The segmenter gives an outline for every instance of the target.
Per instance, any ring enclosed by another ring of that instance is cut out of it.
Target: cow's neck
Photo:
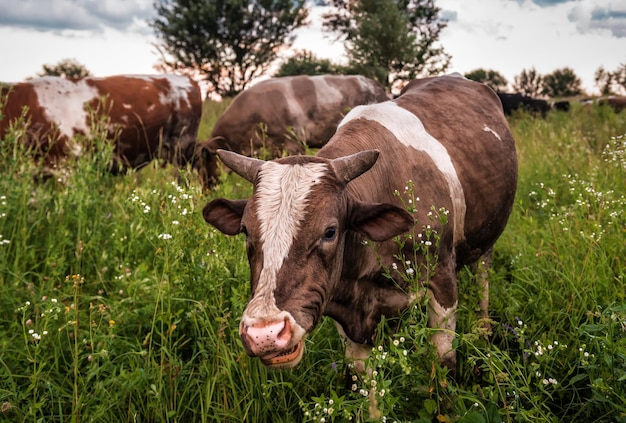
[[[391,317],[396,316],[407,307],[410,301],[409,297],[403,289],[394,281],[385,276],[378,253],[373,245],[364,245],[363,238],[355,234],[350,234],[347,238],[341,280],[335,285],[332,297],[326,307],[325,314],[339,323],[352,341],[363,344],[372,344],[377,326],[382,316]],[[393,248],[389,243],[382,243],[379,248]]]

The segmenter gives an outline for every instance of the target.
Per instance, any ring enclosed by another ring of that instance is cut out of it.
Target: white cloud
[[[576,3],[568,16],[570,20],[576,23],[578,30],[582,33],[587,33],[601,31],[606,31],[612,36],[620,38],[626,38],[626,0],[613,1],[605,0],[584,0]]]
[[[26,28],[40,31],[83,30],[101,31],[108,27],[125,30],[133,27],[135,19],[139,18],[144,20],[153,17],[155,13],[151,0],[7,0],[0,0],[0,25],[15,28]]]

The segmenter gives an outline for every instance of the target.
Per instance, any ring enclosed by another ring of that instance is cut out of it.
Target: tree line
[[[280,54],[291,48],[295,39],[294,31],[307,24],[309,9],[304,0],[155,0],[156,17],[148,22],[157,36],[156,47],[160,54],[158,69],[162,71],[179,71],[200,79],[207,84],[209,93],[224,97],[233,97],[248,87],[260,76],[267,75],[280,59]],[[299,51],[279,64],[277,71],[271,72],[273,76],[334,73],[343,74],[360,74],[377,80],[390,91],[397,90],[414,78],[440,75],[448,70],[451,58],[439,41],[441,32],[449,23],[440,16],[441,9],[432,0],[326,0],[321,3],[333,6],[332,11],[323,15],[323,33],[343,44],[348,64],[341,65],[326,59],[320,59],[308,51]],[[467,73],[465,77],[489,84],[495,91],[507,91],[509,86],[515,91],[529,96],[562,97],[583,95],[580,78],[569,68],[558,69],[548,75],[540,75],[532,68],[522,70],[511,85],[498,71],[479,69]],[[608,95],[626,92],[626,63],[611,72],[601,67],[595,73],[595,84],[603,95]],[[90,73],[75,62],[75,72],[68,71],[67,60],[62,69],[44,64],[44,74],[62,73],[68,77]]]

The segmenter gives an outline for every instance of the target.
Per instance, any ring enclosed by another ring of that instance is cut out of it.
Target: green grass
[[[213,197],[247,197],[251,186],[235,175],[226,175],[213,192],[203,192],[194,172],[179,172],[157,163],[140,171],[112,177],[107,171],[111,150],[96,136],[97,154],[71,163],[71,170],[41,182],[38,167],[23,146],[23,126],[18,125],[0,143],[0,422],[244,422],[344,421],[573,422],[626,422],[626,414],[626,148],[626,112],[616,115],[608,109],[575,107],[570,113],[555,113],[542,120],[521,114],[510,119],[519,150],[520,172],[518,193],[510,223],[497,245],[491,277],[491,314],[493,335],[485,338],[478,311],[478,293],[469,270],[462,271],[457,346],[459,366],[455,380],[437,365],[422,302],[405,313],[394,335],[382,325],[370,364],[372,376],[352,376],[333,324],[326,318],[309,338],[304,361],[294,370],[268,373],[259,362],[246,356],[237,335],[239,319],[248,297],[248,266],[242,239],[225,237],[202,221],[201,207]],[[207,134],[224,106],[207,102],[200,134]]]

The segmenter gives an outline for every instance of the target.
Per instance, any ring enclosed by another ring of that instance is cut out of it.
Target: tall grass
[[[459,364],[455,380],[437,364],[425,318],[425,303],[418,302],[405,313],[394,334],[381,326],[369,366],[374,371],[367,376],[353,374],[331,320],[324,320],[307,341],[305,359],[295,370],[269,373],[259,362],[246,356],[237,336],[239,319],[247,300],[249,271],[242,239],[225,237],[204,223],[200,211],[205,202],[217,196],[245,198],[251,187],[235,175],[225,175],[214,191],[203,192],[195,174],[186,168],[177,173],[160,162],[138,172],[114,176],[107,172],[112,152],[102,135],[86,141],[98,152],[68,164],[68,170],[42,181],[40,166],[24,146],[24,123],[16,125],[0,144],[0,422],[140,422],[448,421],[471,422],[553,421],[626,422],[626,249],[624,241],[626,233],[626,114],[616,114],[607,109],[575,107],[568,113],[555,113],[542,120],[521,114],[510,119],[519,150],[520,174],[518,193],[510,223],[497,245],[491,277],[491,336],[487,336],[478,308],[479,293],[468,268],[462,271],[457,346]],[[224,106],[207,102],[202,133],[207,133]]]

